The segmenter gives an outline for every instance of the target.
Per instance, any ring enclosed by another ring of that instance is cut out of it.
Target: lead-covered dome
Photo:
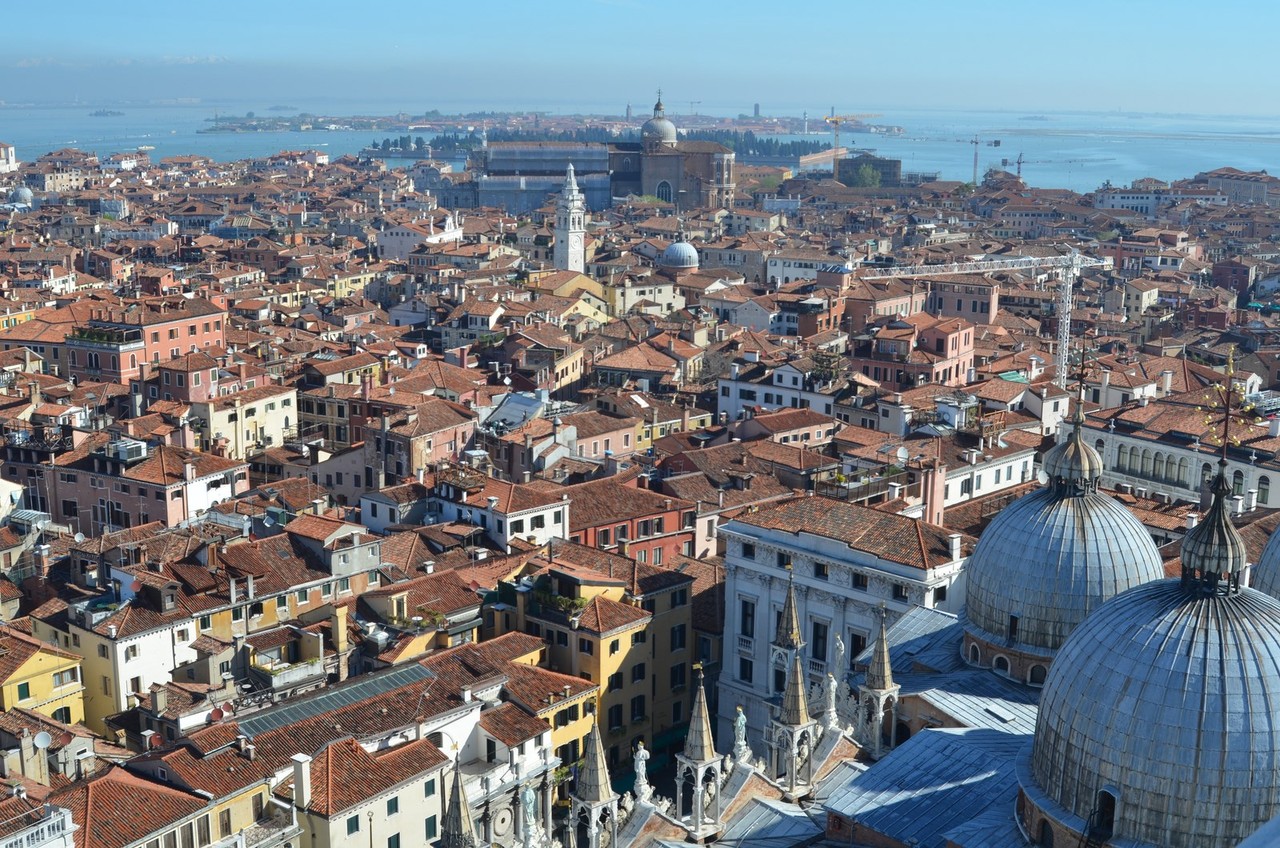
[[[663,251],[660,262],[665,267],[679,269],[696,269],[699,265],[699,256],[696,249],[689,242],[679,241],[671,244]]]
[[[1255,564],[1250,569],[1249,586],[1274,598],[1280,599],[1280,532],[1273,532]]]
[[[1051,656],[1080,622],[1105,601],[1130,588],[1165,576],[1161,557],[1147,530],[1120,502],[1096,490],[1102,471],[1101,457],[1083,441],[1082,417],[1078,411],[1072,437],[1047,452],[1042,467],[1049,478],[1047,487],[1018,499],[1001,511],[982,534],[966,568],[967,582],[965,612],[967,633],[980,642],[1018,648],[1039,656]]]
[[[1280,602],[1248,588],[1232,594],[1191,594],[1179,580],[1162,580],[1136,588],[1109,601],[1075,630],[1055,658],[1042,694],[1029,770],[1037,787],[1050,802],[1037,804],[1046,815],[1065,811],[1086,820],[1096,809],[1114,806],[1113,836],[1173,848],[1232,847],[1280,811]]]
[[[678,133],[674,123],[665,117],[665,108],[660,98],[655,104],[653,117],[643,124],[641,130],[642,142],[653,143],[669,146],[674,146],[678,139]]]
[[[34,195],[31,189],[25,186],[17,186],[10,192],[9,201],[16,204],[26,204],[30,205],[34,199]]]
[[[1230,521],[1225,500],[1230,492],[1223,460],[1213,486],[1214,500],[1205,520],[1183,538],[1181,580],[1160,580],[1130,590],[1105,603],[1068,637],[1050,670],[1040,702],[1034,745],[1018,770],[1027,804],[1019,806],[1024,825],[1035,832],[1037,815],[1050,818],[1099,844],[1156,845],[1172,848],[1223,848],[1234,847],[1280,811],[1280,602],[1240,583],[1245,564],[1243,540]]]

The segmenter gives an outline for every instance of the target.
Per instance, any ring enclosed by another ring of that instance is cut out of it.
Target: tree
[[[415,144],[415,149],[419,151],[425,151],[427,146],[426,142],[423,136],[420,135],[416,137]]]
[[[881,175],[873,166],[868,163],[862,165],[858,168],[851,185],[853,187],[878,188],[881,183]]]
[[[381,144],[382,151],[389,151],[391,148],[391,142],[389,138],[384,138]]]

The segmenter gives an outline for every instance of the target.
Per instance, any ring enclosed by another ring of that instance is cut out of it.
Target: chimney
[[[1231,510],[1232,514],[1238,516],[1243,514],[1244,510],[1244,503],[1245,499],[1243,495],[1236,495],[1231,498]]]
[[[167,688],[162,684],[157,690],[152,693],[152,710],[153,714],[158,716],[167,711]]]
[[[1246,493],[1245,509],[1249,512],[1256,510],[1258,498],[1258,488],[1250,488]]]
[[[469,687],[463,687],[461,690],[461,698],[464,703],[470,703],[472,700],[472,689]]]
[[[1275,417],[1270,418],[1268,422],[1269,436],[1273,438],[1280,438],[1280,414]]]
[[[299,753],[292,756],[294,783],[294,801],[296,808],[304,810],[308,808],[311,800],[311,766],[312,758],[305,754]]]
[[[418,467],[416,470],[416,475],[417,481],[420,485],[424,484],[425,478],[425,467]]]
[[[962,535],[958,533],[953,533],[948,535],[950,546],[950,553],[952,561],[957,561],[961,559],[962,555]]]
[[[1199,514],[1195,512],[1189,512],[1186,516],[1186,530],[1192,530],[1198,525],[1200,518]]]
[[[1163,395],[1167,395],[1171,393],[1172,382],[1173,374],[1172,370],[1166,369],[1161,372],[1161,390]]]
[[[345,606],[334,606],[331,613],[330,635],[334,645],[335,652],[340,655],[348,649],[348,630],[347,619],[348,611]]]
[[[247,599],[251,599],[255,598],[256,592],[255,594],[254,576],[250,574],[246,576],[247,586],[247,591],[246,593]]]

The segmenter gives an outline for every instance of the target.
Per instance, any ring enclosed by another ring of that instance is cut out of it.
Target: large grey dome
[[[1194,576],[1140,585],[1106,603],[1077,628],[1058,653],[1043,690],[1028,770],[1038,790],[1051,801],[1043,810],[1088,818],[1109,793],[1114,799],[1113,843],[1195,848],[1233,847],[1280,811],[1280,602],[1251,589],[1221,591],[1227,583],[1198,583]]]
[[[966,568],[967,581],[965,613],[971,634],[987,641],[1007,641],[1011,615],[1018,619],[1015,642],[1035,653],[1052,654],[1091,611],[1121,592],[1164,576],[1162,559],[1147,530],[1120,502],[1095,491],[1068,491],[1066,486],[1053,485],[1018,499],[1001,511],[983,532]]]
[[[663,252],[660,261],[664,267],[682,269],[696,269],[699,265],[699,256],[696,249],[689,243],[681,241],[670,244]]]
[[[34,195],[31,189],[25,186],[17,186],[10,192],[9,199],[11,203],[20,204],[32,204]]]
[[[678,138],[678,133],[674,123],[665,117],[663,102],[659,99],[654,107],[654,115],[642,125],[641,132],[642,141],[648,143],[655,143],[670,146],[676,145]]]

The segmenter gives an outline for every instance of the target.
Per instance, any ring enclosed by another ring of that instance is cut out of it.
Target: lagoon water
[[[979,174],[992,166],[1012,170],[1020,152],[1024,158],[1023,175],[1030,185],[1089,191],[1108,181],[1117,186],[1148,176],[1172,181],[1220,166],[1280,172],[1280,117],[1163,115],[1120,113],[1031,113],[980,111],[885,110],[876,123],[899,125],[906,131],[900,137],[844,132],[841,143],[901,160],[905,171],[939,171],[942,179],[968,180],[972,177],[974,137],[979,136]],[[89,117],[95,107],[0,107],[0,140],[16,145],[19,159],[28,160],[53,149],[74,146],[104,155],[149,144],[154,158],[192,152],[225,161],[261,156],[288,149],[318,148],[336,156],[354,152],[389,133],[317,130],[308,132],[200,133],[214,113],[213,106],[195,104],[156,106],[120,105],[121,117]],[[317,114],[393,114],[405,107],[385,104],[353,105],[302,103],[301,108]],[[262,116],[273,115],[260,105],[238,106],[221,107],[222,114],[242,114],[253,108]],[[821,138],[823,126],[820,117],[810,118],[810,126]],[[1000,139],[999,148],[985,142]]]

